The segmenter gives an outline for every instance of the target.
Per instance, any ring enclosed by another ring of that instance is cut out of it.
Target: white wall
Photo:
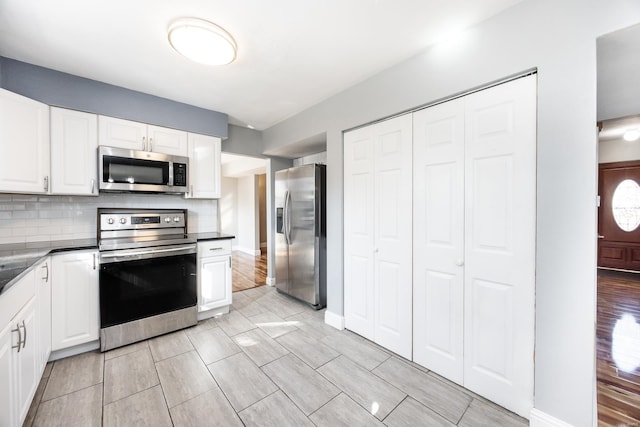
[[[457,39],[435,46],[423,53],[383,72],[263,132],[263,142],[265,153],[325,131],[327,138],[327,196],[328,310],[337,315],[343,315],[342,239],[343,157],[342,132],[346,129],[447,97],[532,68],[538,69],[536,322],[535,377],[535,406],[537,410],[576,426],[589,426],[594,424],[594,375],[596,260],[596,154],[596,37],[640,21],[640,2],[632,0],[563,0],[526,0],[521,3],[467,31]]]
[[[201,200],[185,199],[176,195],[124,194],[112,193],[110,194],[101,194],[97,197],[21,195],[0,194],[0,244],[90,238],[95,238],[97,231],[97,208],[173,208],[188,209],[188,232],[203,232],[218,231],[217,200]]]
[[[223,233],[230,235],[237,236],[238,230],[237,221],[237,179],[225,177],[223,175],[221,182],[221,197],[219,200],[220,230]],[[232,241],[232,245],[235,244],[237,237]]]
[[[256,174],[248,176],[237,178],[237,230],[234,250],[239,250],[249,254],[256,255],[260,254],[259,229],[259,215],[258,182]]]
[[[598,157],[599,163],[604,163],[624,161],[640,160],[640,141],[626,141],[622,139],[617,140],[603,141],[598,143]]]

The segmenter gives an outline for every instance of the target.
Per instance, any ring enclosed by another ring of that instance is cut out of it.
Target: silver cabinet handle
[[[229,256],[229,267],[227,268],[231,269],[232,267],[232,263],[231,256]]]
[[[91,254],[93,255],[93,270],[96,270],[96,253]]]
[[[95,192],[95,179],[91,179],[91,186],[90,191],[91,189],[91,194],[94,194]]]
[[[215,251],[225,249],[221,247],[216,247],[215,248],[211,248],[208,250],[212,251]]]
[[[49,178],[50,177],[46,176],[44,178],[44,191],[47,192],[48,192],[49,186]]]
[[[20,325],[18,324],[16,324],[16,329],[14,329],[10,332],[17,332],[18,334],[18,341],[17,345],[13,346],[12,347],[12,348],[16,348],[18,349],[18,353],[20,352],[22,341],[22,336],[20,330]]]
[[[147,148],[146,137],[143,137],[142,140],[143,146],[142,150],[145,151],[147,151]]]
[[[148,151],[153,151],[152,145],[153,143],[153,138],[149,138],[148,147]]]
[[[24,331],[24,337],[22,347],[24,349],[26,345],[27,339],[27,331],[24,319],[22,322],[22,327]]]
[[[46,263],[41,267],[46,271],[46,275],[43,277],[41,278],[46,282],[48,282],[49,278],[49,271],[48,264]]]

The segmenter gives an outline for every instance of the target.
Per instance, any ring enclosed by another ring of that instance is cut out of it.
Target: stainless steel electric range
[[[98,240],[100,256],[99,284],[100,288],[101,352],[197,324],[197,297],[196,240],[187,236],[187,210],[163,209],[116,209],[98,208]]]

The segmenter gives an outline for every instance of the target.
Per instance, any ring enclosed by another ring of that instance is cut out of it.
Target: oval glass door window
[[[612,209],[615,222],[621,229],[627,232],[634,231],[640,224],[640,186],[634,180],[626,179],[619,183],[614,192],[612,199]]]

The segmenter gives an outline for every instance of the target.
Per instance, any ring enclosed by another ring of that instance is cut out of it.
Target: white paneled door
[[[413,360],[435,372],[459,384],[463,384],[463,321],[464,305],[463,301],[464,257],[464,170],[465,106],[464,97],[416,112],[413,119],[414,157],[414,221],[413,310],[414,314],[413,347]]]
[[[374,178],[374,146],[375,142],[374,129],[370,127],[365,127],[344,134],[344,279],[345,327],[371,340],[375,340],[374,333],[374,251],[374,196],[373,192]]]
[[[536,76],[530,76],[466,96],[465,133],[465,291],[464,386],[517,413],[528,417],[533,401],[534,313],[535,291],[536,134]]]
[[[384,121],[375,126],[376,136],[374,147],[374,196],[375,200],[374,241],[374,308],[375,342],[410,360],[412,349],[412,247],[411,243],[412,239],[412,115],[407,114],[390,120]]]
[[[412,118],[409,114],[345,133],[344,140],[345,251],[345,324],[347,328],[407,358],[411,358],[411,311],[412,289],[411,283],[412,189],[411,169]]]

